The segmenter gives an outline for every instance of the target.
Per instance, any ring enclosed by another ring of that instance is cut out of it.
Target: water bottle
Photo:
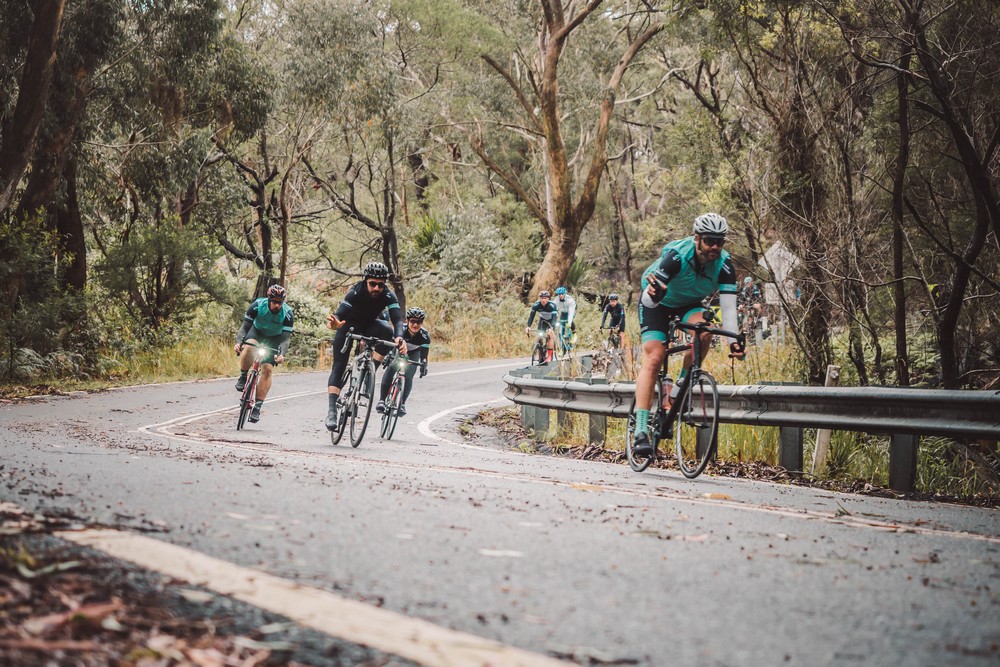
[[[673,384],[673,380],[669,375],[665,375],[661,383],[661,404],[664,409],[669,409],[669,399]]]

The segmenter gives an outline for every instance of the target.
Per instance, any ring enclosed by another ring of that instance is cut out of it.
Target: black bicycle
[[[694,324],[678,321],[673,322],[668,333],[668,341],[676,341],[681,331],[685,332],[694,340],[667,348],[663,364],[659,371],[654,393],[654,406],[649,419],[649,435],[654,453],[648,457],[637,456],[634,451],[635,398],[632,402],[626,435],[626,453],[631,469],[641,473],[656,459],[660,440],[674,438],[678,466],[685,477],[692,479],[701,474],[715,451],[717,444],[719,409],[719,396],[716,380],[708,371],[701,368],[703,356],[701,335],[706,333],[736,339],[745,349],[745,338],[743,334],[713,327],[714,313],[710,308],[704,312],[705,321]],[[680,386],[678,395],[670,402],[668,398],[669,393],[667,367],[670,356],[694,349],[693,362],[686,379]]]
[[[394,376],[385,399],[384,410],[382,414],[380,436],[386,440],[390,440],[394,432],[399,415],[398,411],[402,403],[405,387],[407,365],[418,364],[405,356],[397,354],[390,362],[389,368],[384,372],[393,372]]]
[[[531,331],[535,334],[535,341],[532,348],[531,359],[531,365],[542,365],[546,363],[548,354],[547,341],[547,329],[535,329]]]
[[[270,352],[277,353],[280,351],[260,344],[244,342],[240,346],[246,345],[258,348],[254,353],[253,363],[247,374],[247,380],[241,395],[237,424],[237,430],[242,430],[256,400],[256,390],[259,378],[261,364]]]
[[[352,329],[348,332],[342,352],[347,353],[352,341],[359,341],[353,359],[346,367],[338,405],[338,420],[337,429],[330,432],[332,445],[337,445],[347,429],[347,423],[350,422],[351,444],[355,448],[360,445],[368,424],[374,400],[375,379],[374,346],[383,341],[376,337],[368,337],[354,334]]]

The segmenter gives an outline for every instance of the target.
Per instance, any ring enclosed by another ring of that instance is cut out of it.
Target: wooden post
[[[825,471],[827,455],[832,434],[831,429],[821,429],[817,430],[816,445],[814,450],[812,470],[815,475],[819,476]],[[834,387],[839,385],[840,375],[840,366],[834,365],[828,365],[825,381],[825,387]]]

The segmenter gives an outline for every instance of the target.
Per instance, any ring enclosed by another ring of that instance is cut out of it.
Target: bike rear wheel
[[[716,448],[719,419],[719,398],[717,384],[712,375],[705,371],[699,371],[690,375],[687,381],[688,386],[682,389],[681,404],[678,410],[674,427],[676,454],[680,470],[688,479],[693,479],[702,473]]]
[[[346,372],[340,396],[338,400],[339,407],[338,412],[338,429],[330,432],[331,441],[332,445],[337,445],[342,438],[346,429],[347,421],[350,411],[353,405],[354,377],[353,370],[350,365]]]
[[[404,391],[404,379],[397,377],[393,382],[389,395],[387,397],[388,404],[385,410],[385,417],[387,420],[387,427],[383,437],[388,440],[392,438],[399,416],[399,408],[402,403],[402,398]]]
[[[651,411],[648,426],[648,433],[653,449],[653,454],[648,457],[636,456],[634,449],[634,441],[636,401],[634,398],[631,404],[626,432],[626,456],[630,466],[635,472],[643,472],[657,457],[658,446],[661,438],[661,426],[663,414],[663,410],[658,407],[660,403],[659,396],[654,393],[654,405]]]
[[[251,370],[248,374],[247,381],[241,396],[240,406],[237,423],[237,430],[241,430],[244,428],[246,421],[255,401],[255,392],[257,380],[257,371]]]
[[[369,421],[374,401],[374,365],[369,361],[363,367],[357,377],[358,386],[354,395],[353,407],[350,417],[351,445],[358,448],[362,440]]]

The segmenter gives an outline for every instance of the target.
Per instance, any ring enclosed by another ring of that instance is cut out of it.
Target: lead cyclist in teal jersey
[[[661,257],[644,271],[641,283],[642,291],[638,310],[642,347],[642,365],[636,380],[636,396],[635,455],[642,457],[652,456],[653,450],[648,433],[648,421],[654,395],[654,385],[665,356],[667,337],[671,321],[677,318],[689,323],[704,322],[702,300],[719,290],[724,329],[737,331],[736,291],[736,273],[728,252],[723,249],[729,229],[726,219],[715,213],[706,213],[695,218],[692,236],[665,245]],[[671,393],[675,398],[693,360],[693,350],[684,354],[683,369]],[[701,348],[706,355],[711,346],[712,334],[703,334]],[[741,344],[733,342],[730,346],[733,356],[741,357],[746,353]]]

